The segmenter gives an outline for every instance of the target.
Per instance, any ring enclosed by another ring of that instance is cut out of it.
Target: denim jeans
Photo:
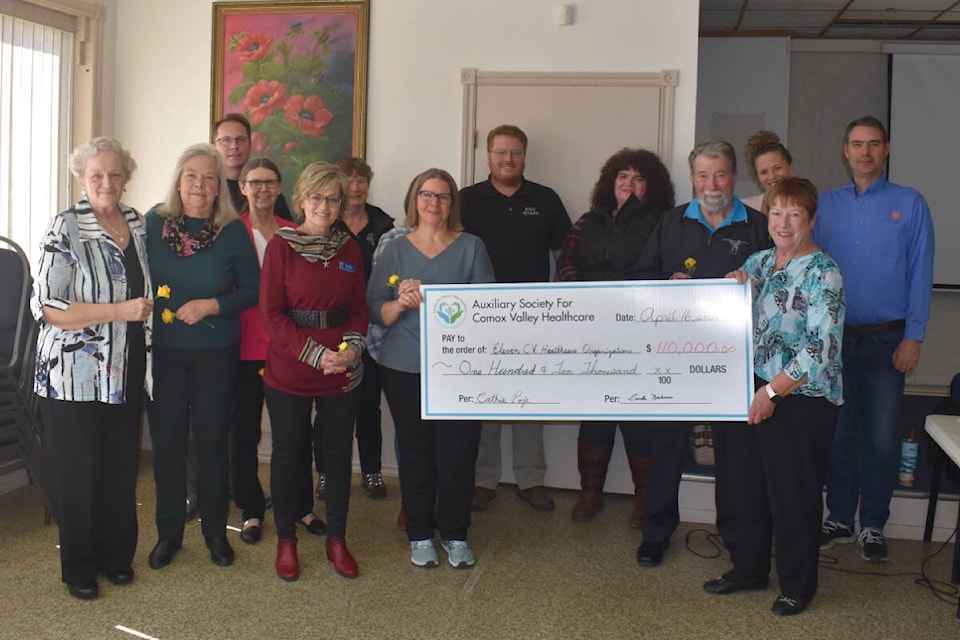
[[[852,527],[859,497],[860,505],[860,526],[882,529],[889,516],[889,503],[896,485],[900,446],[897,420],[905,383],[905,376],[893,367],[893,354],[903,337],[903,330],[899,329],[872,336],[845,335],[842,348],[844,398],[836,428],[830,470],[827,481],[827,499],[828,519]]]

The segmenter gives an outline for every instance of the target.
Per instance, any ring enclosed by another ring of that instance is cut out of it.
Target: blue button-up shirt
[[[837,262],[843,275],[846,303],[846,323],[853,325],[867,325],[902,319],[906,321],[904,339],[923,340],[929,313],[933,279],[934,245],[933,223],[928,205],[920,193],[913,189],[890,183],[882,175],[861,194],[854,183],[821,194],[813,234],[814,241]]]

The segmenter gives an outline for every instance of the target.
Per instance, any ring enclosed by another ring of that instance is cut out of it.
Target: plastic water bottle
[[[901,457],[899,471],[899,482],[901,486],[911,487],[915,486],[916,480],[916,471],[918,452],[918,443],[915,437],[914,431],[911,430],[909,437],[902,440],[901,445]]]

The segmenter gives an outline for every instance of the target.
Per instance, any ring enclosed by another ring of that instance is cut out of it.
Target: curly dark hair
[[[617,206],[614,188],[617,173],[626,169],[632,169],[638,172],[646,182],[646,190],[643,200],[645,205],[660,212],[675,207],[675,191],[668,170],[656,154],[644,149],[623,148],[608,159],[604,164],[592,192],[590,201],[592,209],[605,209],[614,210]]]

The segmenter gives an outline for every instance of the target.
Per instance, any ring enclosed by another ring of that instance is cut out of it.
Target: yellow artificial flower
[[[170,299],[171,290],[170,286],[165,284],[159,286],[157,290],[156,297],[159,298],[163,298]]]
[[[398,287],[400,280],[399,274],[393,274],[388,278],[387,285],[394,288]]]
[[[339,344],[338,348],[338,352],[342,352],[346,350],[349,346],[347,342],[343,341]]]
[[[264,376],[264,368],[260,368],[258,371],[258,375],[262,377]]]
[[[684,261],[684,265],[687,271],[687,274],[692,277],[694,274],[696,268],[697,262],[693,257],[689,257]]]
[[[161,318],[164,324],[171,324],[175,321],[176,317],[175,313],[169,309],[164,309],[161,314]]]

